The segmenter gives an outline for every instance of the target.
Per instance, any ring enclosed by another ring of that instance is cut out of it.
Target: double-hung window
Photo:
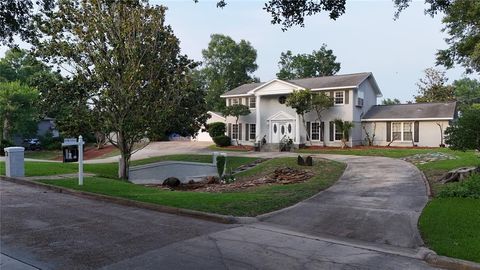
[[[238,128],[238,124],[232,124],[232,139],[238,139],[238,132],[239,132]]]
[[[249,139],[251,140],[255,140],[256,138],[256,124],[250,124],[249,127],[250,131],[249,129]]]
[[[334,139],[335,141],[339,141],[342,140],[343,134],[341,130],[340,131],[340,127],[339,129],[335,123],[334,127],[335,125],[334,132]]]
[[[345,98],[344,96],[345,92],[343,91],[335,91],[334,94],[334,104],[337,105],[343,105],[344,103],[344,98]]]
[[[395,141],[412,141],[413,137],[413,126],[412,122],[393,122],[392,125],[392,139]]]
[[[249,108],[253,109],[256,108],[256,98],[254,97],[250,97],[249,100]]]
[[[316,141],[320,140],[320,123],[318,122],[312,122],[311,125],[311,139],[312,141]]]
[[[239,103],[239,99],[237,98],[232,98],[231,101],[231,105],[238,105]]]

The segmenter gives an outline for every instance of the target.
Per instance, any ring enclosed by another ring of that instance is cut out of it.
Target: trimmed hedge
[[[223,135],[219,136],[213,137],[213,141],[214,141],[216,145],[221,147],[230,146],[231,144],[231,138],[227,136]]]
[[[215,122],[208,124],[208,125],[207,129],[209,134],[212,138],[220,136],[225,135],[226,130],[226,126],[225,123],[221,122]]]

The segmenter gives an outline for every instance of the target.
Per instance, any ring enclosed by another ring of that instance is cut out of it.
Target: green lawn
[[[441,255],[473,261],[480,262],[480,199],[458,198],[437,198],[429,202],[421,215],[419,223],[423,238],[428,246]]]
[[[25,151],[24,154],[25,158],[38,159],[46,160],[50,160],[54,159],[58,157],[61,157],[62,153],[61,151],[55,150],[41,150],[39,151]]]
[[[372,148],[364,147],[366,148],[347,148],[343,149],[339,148],[328,148],[323,149],[309,149],[307,148],[298,150],[299,153],[326,154],[337,154],[348,155],[371,156],[381,156],[395,158],[400,158],[410,156],[417,154],[421,154],[435,152],[444,152],[448,153],[454,151],[444,148],[427,148],[429,149],[421,148],[416,149],[414,148],[384,148],[380,147]]]
[[[78,164],[74,163],[46,162],[37,162],[25,161],[25,172],[26,176],[44,176],[60,174],[75,173],[78,171]],[[177,161],[184,161],[208,163],[212,162],[212,155],[171,155],[167,156],[162,156],[133,161],[131,166],[142,165],[162,161],[170,160]],[[101,164],[84,164],[84,171],[88,173],[93,173],[106,178],[117,178],[118,170],[118,163],[103,163]],[[227,157],[227,166],[234,169],[240,166],[254,161],[257,158],[243,157]],[[4,163],[0,161],[0,175],[4,175],[5,173]]]
[[[309,167],[317,174],[307,182],[287,185],[269,185],[236,192],[210,193],[203,192],[169,191],[151,187],[142,186],[105,178],[86,178],[83,186],[78,186],[75,179],[65,180],[42,180],[44,183],[113,196],[121,197],[145,202],[215,213],[239,216],[254,216],[286,207],[309,197],[333,184],[341,175],[345,167],[344,163],[317,159],[315,167]],[[297,167],[295,158],[281,158],[264,162],[253,170],[238,175],[238,182],[244,177],[250,177],[254,174],[260,176],[278,166],[286,166]]]

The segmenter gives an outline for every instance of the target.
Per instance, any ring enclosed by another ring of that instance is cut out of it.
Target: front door
[[[295,122],[293,121],[272,121],[271,130],[271,143],[278,143],[284,138],[293,140],[295,137],[294,130],[295,132],[295,126],[294,128]]]

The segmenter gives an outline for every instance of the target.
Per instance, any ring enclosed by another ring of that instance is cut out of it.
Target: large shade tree
[[[480,104],[474,104],[464,110],[456,122],[451,126],[446,129],[446,142],[449,146],[451,148],[455,150],[463,150],[474,149],[480,152]]]
[[[38,113],[35,104],[38,101],[39,95],[38,91],[34,88],[29,87],[19,82],[0,82],[0,130],[1,128],[0,137],[0,141],[6,140],[11,141],[14,134],[25,135],[31,135],[36,133],[36,124]]]
[[[315,51],[315,50],[310,54],[300,54],[294,55],[290,50],[281,53],[279,64],[280,71],[276,74],[278,78],[287,80],[311,77],[317,77],[335,75],[340,69],[340,63],[336,61],[336,57],[331,49],[327,49],[326,44],[323,44],[319,50]]]
[[[98,120],[108,132],[110,142],[120,150],[119,178],[128,180],[129,172],[129,165],[135,144],[145,138],[152,129],[166,123],[177,112],[188,110],[188,106],[178,107],[185,95],[190,94],[189,88],[191,81],[189,74],[196,64],[185,56],[180,54],[179,41],[175,36],[170,26],[165,24],[165,6],[150,6],[147,1],[139,1],[131,0],[122,2],[102,0],[67,1],[60,0],[56,10],[44,20],[36,22],[38,28],[46,38],[35,43],[36,52],[52,62],[70,70],[77,79],[79,84],[94,86],[86,88],[89,92],[88,102],[98,113]],[[195,112],[182,119],[187,122],[196,122],[202,112]]]
[[[445,72],[432,68],[425,69],[425,77],[420,79],[419,83],[417,83],[418,89],[418,95],[414,96],[416,102],[446,102],[455,100],[455,88],[451,85],[447,84],[448,80],[449,79],[445,76]]]
[[[237,43],[231,37],[219,34],[213,34],[207,48],[202,51],[203,59],[203,68],[201,71],[201,78],[205,84],[205,88],[207,93],[206,98],[207,105],[209,110],[222,111],[226,107],[225,102],[220,95],[236,87],[248,82],[259,81],[252,74],[258,67],[256,63],[257,53],[253,47],[248,41],[242,40]]]

